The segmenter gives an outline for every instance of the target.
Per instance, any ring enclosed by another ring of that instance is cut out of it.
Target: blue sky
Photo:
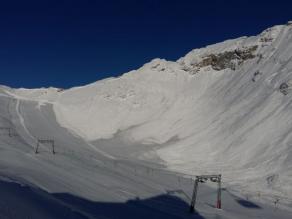
[[[292,19],[292,1],[286,0],[269,1],[243,0],[234,1],[228,0],[211,0],[207,1],[185,0],[174,1],[170,0],[133,0],[129,1],[99,0],[54,0],[22,1],[10,0],[0,2],[0,84],[16,87],[46,87],[51,86],[67,88],[92,82],[106,77],[117,76],[130,70],[136,69],[145,63],[156,57],[175,60],[184,55],[192,49],[229,39],[247,35],[255,35],[268,27],[278,24],[283,24]]]

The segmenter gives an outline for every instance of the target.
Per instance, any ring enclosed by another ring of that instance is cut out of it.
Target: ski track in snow
[[[99,149],[95,146],[92,144],[88,142],[85,143],[90,146],[92,149],[105,157],[109,159],[115,160],[116,158],[115,157],[110,155],[111,154],[106,153],[103,151]]]
[[[36,141],[36,138],[30,133],[25,124],[23,116],[21,115],[20,108],[20,100],[18,99],[16,99],[16,112],[20,122],[25,131],[30,138],[34,141]]]

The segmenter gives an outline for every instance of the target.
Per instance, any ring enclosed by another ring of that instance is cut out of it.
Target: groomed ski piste
[[[139,69],[127,73],[117,78],[110,78],[87,85],[66,90],[55,88],[25,89],[14,89],[4,86],[0,86],[0,219],[41,219],[142,218],[226,218],[230,219],[259,218],[292,218],[292,91],[292,27],[290,23],[269,28],[257,36],[239,38],[194,50],[175,62],[158,59],[153,60]],[[189,212],[195,177],[203,174],[222,174],[222,209],[216,209],[216,184],[210,182],[200,183],[194,214]],[[41,139],[55,141],[55,155],[50,144],[40,144],[36,154],[37,141]]]

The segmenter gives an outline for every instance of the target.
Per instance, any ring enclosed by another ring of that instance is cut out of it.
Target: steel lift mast
[[[190,207],[190,212],[193,213],[195,209],[196,201],[198,190],[199,183],[204,183],[208,181],[209,179],[212,183],[213,182],[217,183],[218,186],[217,191],[217,199],[216,208],[221,209],[221,174],[217,175],[202,175],[196,176],[193,193],[191,202]]]

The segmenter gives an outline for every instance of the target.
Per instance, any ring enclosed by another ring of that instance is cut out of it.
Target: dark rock
[[[260,71],[256,71],[253,76],[252,81],[255,82],[259,79],[262,74]]]
[[[218,71],[229,68],[233,70],[235,70],[237,65],[240,65],[245,61],[249,59],[253,59],[255,57],[254,53],[256,50],[258,46],[256,45],[251,47],[243,49],[237,49],[233,51],[227,51],[222,53],[216,54],[211,54],[204,57],[202,61],[196,64],[193,64],[192,67],[200,68],[208,66],[211,66],[213,69]]]
[[[288,86],[288,84],[284,82],[284,83],[281,84],[279,88],[280,92],[284,94],[285,95],[289,94],[288,93],[289,84]]]

